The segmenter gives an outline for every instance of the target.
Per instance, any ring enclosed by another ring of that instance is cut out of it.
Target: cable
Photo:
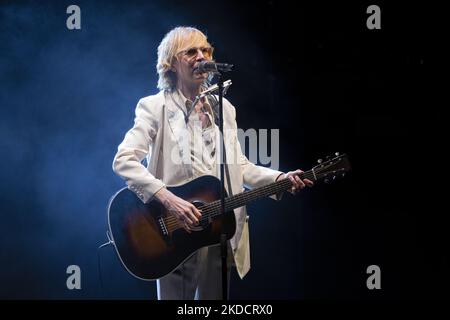
[[[97,264],[99,277],[100,285],[101,289],[103,289],[103,282],[101,273],[100,254],[100,249],[107,246],[108,245],[114,245],[114,241],[113,241],[109,231],[108,229],[106,233],[108,240],[109,241],[101,245],[97,248]]]

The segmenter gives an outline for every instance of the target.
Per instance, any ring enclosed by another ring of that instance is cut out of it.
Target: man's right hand
[[[165,207],[167,211],[174,215],[180,223],[186,230],[186,231],[190,232],[192,227],[198,225],[199,219],[201,215],[200,211],[191,203],[177,196],[165,188],[161,188],[155,195],[155,198]]]

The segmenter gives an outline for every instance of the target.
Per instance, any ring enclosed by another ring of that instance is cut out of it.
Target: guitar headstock
[[[345,176],[347,172],[351,170],[350,162],[347,155],[345,154],[340,155],[337,151],[335,155],[327,157],[325,161],[319,159],[318,162],[319,164],[315,166],[312,170],[317,181],[323,179],[326,184],[337,179]]]

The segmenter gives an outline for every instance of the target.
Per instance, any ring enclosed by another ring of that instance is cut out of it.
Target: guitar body
[[[220,244],[220,235],[223,227],[228,240],[234,235],[236,228],[235,216],[232,210],[222,215],[218,215],[201,222],[190,234],[180,226],[173,215],[167,212],[163,206],[155,200],[145,204],[128,188],[123,188],[113,196],[109,204],[108,217],[109,229],[118,255],[125,268],[134,276],[143,280],[152,280],[160,278],[171,272],[200,248]],[[220,199],[221,182],[213,176],[202,176],[181,186],[167,188],[173,193],[179,197],[194,204],[198,207]]]

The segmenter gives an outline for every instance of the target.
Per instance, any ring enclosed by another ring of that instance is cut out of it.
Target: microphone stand
[[[222,76],[221,72],[227,72],[232,70],[233,65],[229,64],[217,64],[215,63],[210,66],[214,70],[207,70],[216,74],[218,79],[217,86],[219,99],[218,103],[219,107],[219,117],[220,145],[220,154],[221,158],[220,165],[220,182],[221,180],[220,193],[221,208],[220,212],[222,216],[225,214],[225,185],[224,172],[226,163],[224,138],[223,127],[224,122],[223,115],[223,103],[224,85],[226,89],[232,84],[230,80],[224,82]],[[228,253],[227,240],[227,236],[224,225],[222,223],[220,238],[221,257],[222,269],[222,294],[224,302],[228,300],[228,274],[227,257]],[[208,90],[204,91],[203,94],[206,94],[216,90],[215,85]],[[197,97],[200,99],[201,95]],[[195,102],[197,102],[196,98]]]
[[[218,83],[219,109],[219,128],[220,134],[221,148],[220,177],[221,185],[220,189],[221,205],[221,212],[222,218],[225,213],[225,193],[224,174],[225,158],[224,147],[225,149],[223,130],[223,85],[224,87],[222,76],[220,72],[217,72],[218,79]],[[226,301],[228,300],[228,281],[227,258],[227,235],[224,230],[224,226],[222,223],[222,228],[220,236],[221,257],[222,267],[222,292],[223,300]]]

